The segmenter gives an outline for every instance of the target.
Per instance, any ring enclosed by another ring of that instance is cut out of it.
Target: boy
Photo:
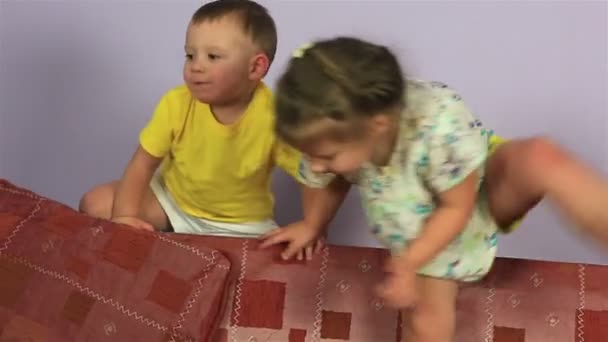
[[[276,27],[273,20],[264,7],[252,1],[219,0],[205,4],[195,12],[187,29],[183,75],[185,84],[171,90],[162,97],[150,121],[140,134],[140,145],[128,165],[121,180],[98,186],[85,194],[80,203],[80,210],[87,214],[140,228],[182,233],[229,236],[257,237],[277,227],[272,219],[273,197],[270,188],[272,170],[276,164],[298,180],[302,179],[299,174],[300,154],[277,140],[273,132],[274,119],[272,93],[262,81],[274,58],[277,41]],[[307,217],[312,189],[303,187],[304,221],[294,224],[319,226],[327,223],[320,219]],[[307,258],[311,257],[312,247],[306,249]],[[316,241],[317,249],[321,247],[321,241]]]

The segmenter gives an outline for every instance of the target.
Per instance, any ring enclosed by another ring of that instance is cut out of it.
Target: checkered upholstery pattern
[[[61,204],[0,180],[0,341],[195,341],[210,342],[263,341],[284,342],[349,341],[368,342],[400,340],[400,316],[372,294],[372,289],[383,277],[382,266],[387,255],[383,249],[329,246],[312,261],[284,261],[279,258],[280,247],[259,251],[257,240],[182,235],[144,232],[81,215]],[[608,267],[603,266],[506,259],[498,259],[491,273],[481,282],[463,287],[458,299],[456,342],[608,342]]]
[[[220,252],[206,246],[205,242],[193,240],[180,241],[179,237],[141,231],[84,216],[61,204],[16,187],[5,181],[0,182],[0,341],[208,341],[219,322],[219,316],[224,308],[229,279],[230,263]]]

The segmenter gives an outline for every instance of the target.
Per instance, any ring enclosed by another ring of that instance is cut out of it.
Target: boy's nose
[[[197,72],[201,72],[205,70],[203,63],[202,63],[199,61],[192,61],[190,66],[192,71]]]

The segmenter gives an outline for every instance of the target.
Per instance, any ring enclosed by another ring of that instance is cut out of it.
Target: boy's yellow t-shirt
[[[301,180],[298,171],[301,153],[278,141],[274,133],[274,121],[272,93],[266,85],[260,83],[245,113],[235,124],[223,125],[216,120],[209,105],[195,100],[185,85],[174,88],[164,95],[157,106],[152,118],[140,134],[140,143],[143,149],[155,157],[164,158],[161,167],[161,176],[168,191],[182,210],[190,215],[216,221],[232,223],[261,221],[272,218],[274,201],[270,187],[272,171],[275,165],[280,167],[295,178]]]

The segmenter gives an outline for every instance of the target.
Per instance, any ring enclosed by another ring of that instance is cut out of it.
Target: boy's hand
[[[113,222],[130,226],[138,229],[142,229],[146,230],[153,231],[155,230],[153,225],[145,221],[135,217],[128,217],[124,216],[122,217],[118,217],[112,218],[112,222]]]
[[[298,260],[302,260],[304,253],[308,260],[312,259],[313,252],[317,253],[324,247],[324,238],[318,236],[320,231],[308,226],[303,220],[284,227],[275,229],[265,234],[261,238],[263,241],[260,246],[261,249],[282,243],[288,243],[287,247],[281,255],[284,260],[288,260],[297,254]]]
[[[385,300],[387,305],[394,308],[401,309],[411,307],[416,303],[418,294],[417,287],[417,276],[415,270],[407,265],[401,257],[397,256],[392,256],[387,262],[385,267],[388,274],[382,284],[377,287],[376,291],[379,296]]]

